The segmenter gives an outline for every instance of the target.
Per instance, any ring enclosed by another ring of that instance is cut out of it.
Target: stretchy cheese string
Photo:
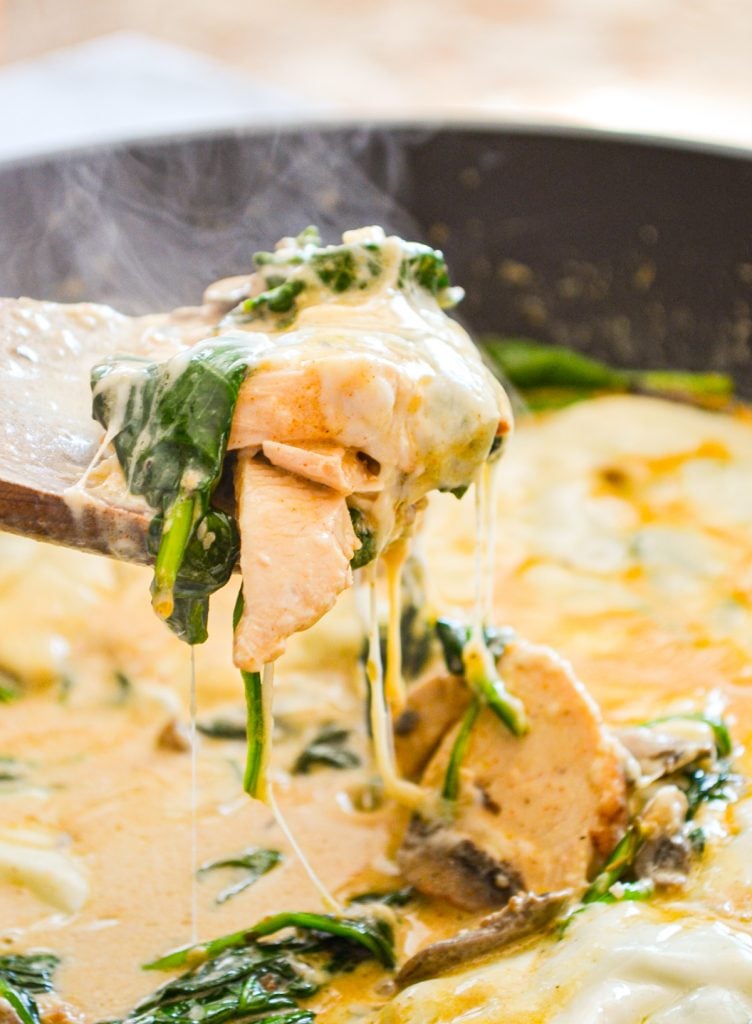
[[[402,575],[409,549],[407,540],[401,540],[392,544],[383,557],[387,582],[388,606],[387,663],[384,687],[387,702],[392,714],[398,713],[404,708],[406,696],[402,667],[401,617],[402,606],[401,593]]]
[[[330,892],[320,878],[305,855],[283,815],[276,800],[271,782],[267,781],[267,802],[273,814],[277,824],[284,835],[313,886],[317,891],[326,910],[331,913],[342,914],[343,908]]]
[[[259,797],[270,808],[277,824],[311,883],[319,895],[326,910],[338,914],[342,913],[342,908],[319,877],[306,856],[283,815],[275,797],[268,769],[268,764],[272,741],[273,715],[274,663],[264,664],[262,679],[262,697],[264,721],[264,761],[261,772],[261,789]]]
[[[197,784],[197,698],[195,648],[191,645],[190,652],[190,732],[191,778],[191,941],[194,945],[198,940],[198,838],[197,809],[198,805]]]
[[[426,795],[420,787],[399,777],[394,752],[392,727],[386,698],[381,658],[376,582],[374,570],[371,566],[369,585],[369,634],[367,672],[370,688],[370,699],[369,703],[370,721],[376,764],[387,796],[415,811],[426,806]]]

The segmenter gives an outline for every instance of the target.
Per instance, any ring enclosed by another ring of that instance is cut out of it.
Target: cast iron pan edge
[[[751,395],[752,281],[752,155],[723,148],[570,129],[521,126],[342,124],[237,130],[100,147],[0,166],[0,294],[108,302],[128,312],[151,310],[198,301],[205,282],[245,270],[254,251],[309,223],[318,223],[329,241],[345,228],[371,222],[441,246],[468,296],[461,314],[472,330],[519,334],[572,345],[620,364],[723,369],[734,373],[741,390]]]

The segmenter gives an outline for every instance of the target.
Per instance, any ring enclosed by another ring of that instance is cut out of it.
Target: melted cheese
[[[499,471],[493,619],[562,651],[613,722],[634,722],[666,712],[708,707],[729,717],[735,741],[748,749],[752,724],[749,659],[752,630],[752,491],[752,424],[635,396],[597,400],[524,424]],[[0,757],[16,757],[24,770],[22,781],[0,787],[0,829],[55,835],[57,851],[83,872],[88,889],[79,909],[65,915],[21,879],[0,881],[0,937],[4,949],[50,948],[63,956],[58,988],[92,1020],[120,1015],[155,985],[139,964],[190,937],[190,760],[156,745],[157,736],[170,717],[188,715],[189,653],[153,616],[145,599],[149,571],[2,537],[0,667],[36,681],[34,693],[0,708]],[[717,1021],[732,1024],[752,1016],[752,876],[752,802],[728,807],[683,898],[591,909],[577,918],[560,942],[537,940],[442,979],[425,982],[388,1001],[382,989],[383,975],[371,966],[336,980],[310,1004],[324,1024],[360,1019],[390,1024],[507,1021],[517,1024]],[[387,805],[366,812],[360,794],[374,776],[362,715],[363,681],[357,658],[363,634],[348,594],[320,624],[293,641],[278,665],[275,707],[281,728],[272,757],[272,780],[293,830],[325,884],[339,897],[398,884],[392,854],[399,816]],[[223,881],[208,874],[198,884],[198,936],[205,939],[241,927],[272,911],[316,906],[315,894],[268,810],[241,797],[239,775],[243,744],[200,739],[198,755],[198,862],[257,844],[283,849],[285,862],[240,896],[219,906],[213,900]],[[475,539],[474,503],[443,495],[430,503],[423,540],[433,607],[469,618],[474,604],[472,561]],[[213,718],[238,704],[238,681],[227,656],[232,597],[220,593],[213,608],[209,643],[196,650],[199,719]],[[288,771],[302,746],[325,720],[349,725],[363,767],[295,777]],[[428,900],[405,908],[399,932],[400,959],[472,922],[467,914]],[[113,676],[119,669],[134,686],[125,702]],[[739,765],[749,774],[751,757],[743,748]]]

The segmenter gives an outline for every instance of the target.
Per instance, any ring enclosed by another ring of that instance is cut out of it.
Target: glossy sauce
[[[570,659],[611,722],[637,722],[664,712],[709,707],[729,717],[735,741],[748,748],[752,724],[752,528],[752,427],[749,422],[630,396],[597,400],[524,424],[499,470],[493,621],[513,624],[525,638],[549,643]],[[19,881],[0,880],[0,934],[6,949],[50,948],[63,956],[58,990],[92,1021],[122,1014],[161,980],[138,965],[189,938],[191,925],[190,756],[157,747],[156,736],[174,714],[188,721],[189,652],[151,615],[146,571],[2,536],[0,664],[34,682],[36,693],[0,708],[0,754],[28,763],[27,780],[0,790],[0,838],[48,843],[84,875],[89,894],[80,909],[67,917]],[[384,1009],[383,973],[369,966],[333,982],[312,1003],[324,1024],[355,1019],[448,1024],[473,1010],[472,1021],[532,1024],[599,1019],[608,1022],[699,1020],[713,997],[717,1024],[735,1024],[739,1013],[752,1013],[752,882],[748,868],[752,816],[744,800],[724,814],[731,837],[712,843],[684,898],[588,910],[560,944],[545,940],[405,992]],[[360,891],[399,885],[393,855],[405,814],[387,802],[371,812],[355,809],[375,773],[362,716],[361,625],[349,595],[317,627],[292,641],[277,667],[275,705],[279,726],[273,757],[273,781],[280,806],[313,866],[339,899]],[[248,925],[270,911],[321,907],[307,879],[267,809],[244,798],[240,785],[244,744],[201,737],[198,752],[198,861],[230,854],[252,844],[283,849],[286,860],[247,891],[220,907],[213,900],[227,876],[208,874],[197,883],[200,939]],[[432,498],[423,539],[433,609],[470,618],[476,600],[472,564],[476,533],[473,501]],[[240,684],[228,658],[232,593],[216,597],[208,644],[196,651],[199,720],[240,705]],[[347,723],[364,766],[291,777],[288,770],[318,722]],[[399,958],[469,923],[467,914],[418,900],[399,912]],[[114,671],[124,671],[134,686],[121,701]],[[751,756],[742,748],[738,763],[749,773]]]

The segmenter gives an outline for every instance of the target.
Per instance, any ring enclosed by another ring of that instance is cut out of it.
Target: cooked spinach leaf
[[[31,993],[38,994],[52,991],[54,972],[60,961],[58,957],[50,953],[33,953],[31,954],[11,954],[0,956],[0,977],[9,984],[25,989]]]
[[[489,707],[514,735],[524,735],[528,727],[523,705],[516,697],[508,692],[494,664],[514,636],[513,630],[485,627],[483,633],[485,650],[477,650],[471,645],[472,631],[469,626],[449,619],[439,619],[436,623],[436,632],[441,644],[448,671],[455,675],[463,675],[468,685],[485,704]],[[450,778],[450,788],[454,784]]]
[[[361,543],[361,547],[354,553],[350,563],[353,569],[358,569],[373,561],[377,554],[376,539],[375,533],[368,525],[364,515],[358,508],[350,507],[348,509],[354,532]]]
[[[399,889],[383,891],[369,891],[352,896],[348,901],[352,904],[367,903],[376,902],[391,907],[402,907],[408,904],[416,895],[416,889],[412,886],[407,886]]]
[[[40,1017],[37,1003],[28,992],[13,986],[0,977],[0,997],[5,999],[10,1006],[15,1012],[22,1024],[40,1024]]]
[[[636,823],[632,823],[607,860],[600,872],[589,886],[582,898],[582,903],[587,904],[604,900],[608,895],[610,888],[631,868],[638,853],[644,841],[644,837]]]
[[[387,267],[381,241],[352,241],[325,247],[316,227],[308,227],[295,238],[285,239],[283,244],[273,252],[258,252],[253,256],[254,269],[261,288],[259,293],[243,301],[228,316],[228,322],[238,324],[267,320],[274,329],[283,329],[293,324],[301,306],[311,302],[326,300],[327,293],[335,296],[350,291],[363,291],[384,277]],[[401,289],[417,287],[429,292],[444,309],[453,306],[463,297],[462,290],[451,286],[447,266],[442,253],[425,245],[400,240],[401,256],[397,269],[395,283]]]
[[[41,954],[13,954],[0,957],[0,997],[5,999],[15,1012],[23,1024],[40,1024],[40,1012],[33,995],[52,991],[54,971],[60,960],[52,954]]]
[[[323,766],[338,769],[345,769],[358,766],[361,762],[360,757],[346,746],[347,741],[350,735],[350,730],[338,726],[334,723],[325,723],[296,759],[292,767],[293,774],[308,774],[315,766]]]
[[[463,658],[463,651],[471,636],[471,627],[464,623],[445,618],[439,618],[435,624],[436,634],[439,639],[447,671],[454,675],[463,675],[465,670]],[[483,631],[486,645],[495,659],[501,657],[508,644],[515,639],[515,631],[509,627],[498,628],[486,626]]]
[[[238,532],[232,517],[211,506],[211,498],[222,471],[227,442],[239,390],[252,362],[252,348],[246,339],[221,337],[205,341],[161,364],[119,356],[92,368],[93,414],[111,438],[130,493],[144,496],[156,513],[150,532],[150,547],[156,558],[152,595],[155,608],[177,634],[191,644],[205,641],[208,597],[228,580],[238,556]]]
[[[442,786],[442,796],[445,801],[454,802],[458,799],[460,786],[460,770],[469,745],[472,730],[481,708],[481,701],[476,697],[470,703],[463,716],[449,756]]]
[[[205,736],[216,739],[229,740],[245,740],[247,736],[247,730],[244,722],[236,721],[229,718],[218,718],[203,722],[197,722],[197,730]]]
[[[25,776],[27,771],[26,766],[14,758],[5,756],[0,756],[0,783],[5,782],[16,782],[22,780]]]
[[[243,782],[244,791],[254,798],[266,799],[266,765],[268,757],[268,741],[271,730],[271,723],[267,721],[268,712],[264,702],[262,678],[261,673],[241,670],[246,706],[246,733],[247,743]],[[244,603],[243,589],[241,585],[235,604],[233,614],[233,630],[237,628],[243,613]]]
[[[293,929],[306,934],[311,933],[336,937],[363,948],[372,956],[385,966],[390,967],[394,965],[393,937],[390,928],[386,922],[377,918],[361,917],[352,918],[306,912],[283,912],[265,918],[250,928],[229,934],[208,942],[182,947],[143,966],[148,970],[171,970],[198,958],[211,960],[227,950],[241,948],[257,943],[258,940],[288,929]]]
[[[238,881],[222,889],[218,894],[215,900],[216,904],[221,904],[253,885],[260,878],[279,864],[282,859],[282,855],[278,850],[252,847],[233,857],[222,858],[207,862],[201,865],[198,870],[199,876],[220,869],[241,869],[245,875]]]
[[[165,984],[137,1005],[121,1024],[220,1024],[251,1019],[257,1024],[305,1024],[314,1020],[316,1014],[301,1007],[300,1002],[314,995],[337,973],[352,970],[365,960],[373,958],[388,968],[394,965],[393,937],[388,924],[376,918],[343,918],[307,913],[283,913],[263,920],[253,928],[221,937],[205,944],[177,950],[148,965],[146,969],[169,970],[193,963],[193,967]],[[291,933],[281,939],[271,940],[267,937],[282,931]]]
[[[733,380],[726,374],[667,370],[633,370],[613,367],[564,346],[544,344],[526,338],[506,339],[488,337],[482,340],[491,362],[514,385],[521,391],[532,410],[557,408],[602,393],[636,392],[718,408],[724,408],[733,397]]]
[[[683,786],[689,805],[687,820],[692,820],[702,804],[714,801],[730,802],[737,798],[742,782],[741,776],[733,772],[728,762],[720,761],[711,768],[689,768],[682,774],[685,780]]]

